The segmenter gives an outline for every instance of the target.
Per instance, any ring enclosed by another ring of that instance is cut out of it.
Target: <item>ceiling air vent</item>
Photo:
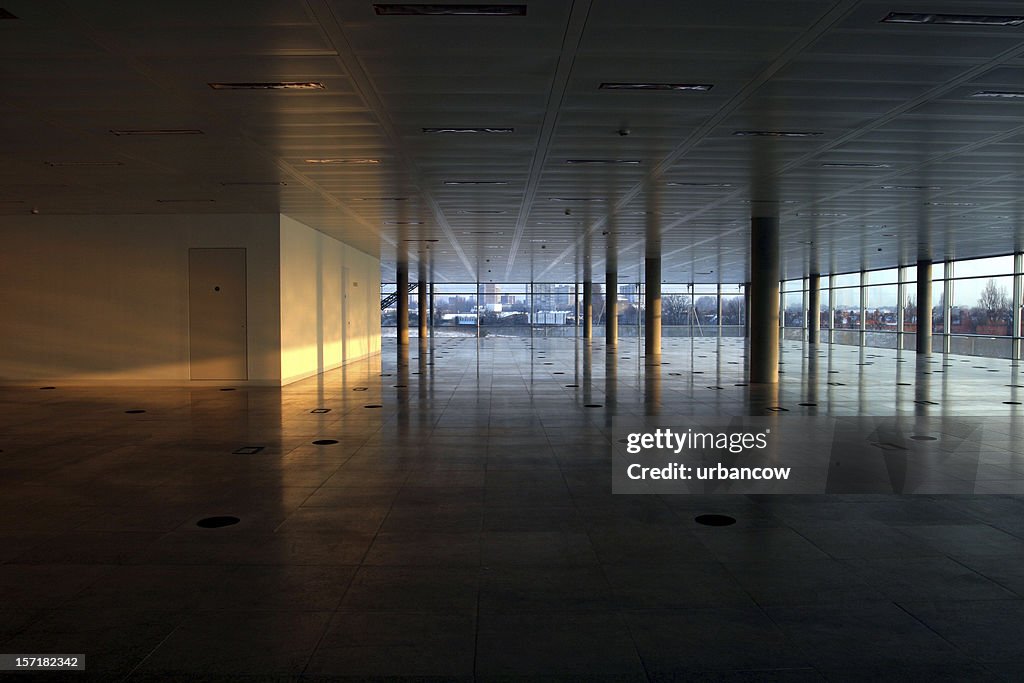
[[[651,91],[708,91],[713,88],[713,84],[662,83],[639,83],[617,82],[605,82],[600,84],[599,89],[612,90]]]
[[[212,82],[207,84],[213,89],[218,90],[325,90],[324,84],[319,82]]]
[[[527,11],[526,5],[518,4],[428,4],[406,3],[381,3],[372,5],[376,14],[382,16],[525,16]]]
[[[891,12],[881,22],[886,23],[921,24],[954,25],[989,26],[1019,26],[1024,24],[1024,16],[947,14],[931,13],[909,13]]]

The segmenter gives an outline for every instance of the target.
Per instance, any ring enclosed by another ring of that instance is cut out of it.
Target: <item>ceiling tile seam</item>
[[[550,144],[560,118],[560,114],[590,13],[591,0],[574,0],[569,15],[563,35],[558,61],[548,94],[544,116],[528,173],[520,208],[509,249],[505,279],[510,277],[525,229],[550,152]]]
[[[464,265],[468,275],[475,278],[475,270],[433,194],[423,181],[419,170],[413,162],[404,152],[401,140],[369,76],[346,35],[341,23],[327,0],[305,0],[306,7],[318,23],[326,38],[335,49],[336,57],[346,71],[354,89],[368,105],[368,109],[376,115],[395,152],[395,158],[401,163],[429,207],[439,227]]]
[[[858,185],[838,191],[815,200],[815,204],[828,202],[888,181],[894,180],[925,169],[930,166],[948,161],[985,147],[999,143],[1006,139],[1024,135],[1024,125],[1009,130],[963,146],[949,152],[942,153],[913,165],[867,180]],[[788,216],[795,212],[814,208],[814,203],[802,209],[791,209],[783,212],[780,216]],[[935,193],[937,197],[949,196],[957,192],[961,192],[963,188],[959,190],[952,190]],[[1011,179],[1005,176],[1000,176],[1000,181]],[[1016,176],[1021,175],[1016,173],[1007,175]],[[975,183],[966,187],[975,187]]]
[[[813,152],[809,152],[783,166],[774,176],[779,177],[787,171],[804,164],[841,145],[858,138],[896,119],[901,115],[910,111],[955,89],[1000,65],[1024,54],[1024,45],[1019,45],[1001,52],[994,58],[971,68],[955,77],[890,110],[881,116],[873,117],[868,123],[824,144]]]
[[[1019,46],[1005,51],[993,59],[977,65],[961,75],[954,81],[949,81],[894,109],[879,119],[873,119],[870,125],[855,130],[784,166],[772,176],[780,179],[785,172],[817,157],[822,153],[874,129],[896,118],[901,114],[923,104],[928,99],[932,99],[960,86],[962,82],[973,79],[978,75],[988,71],[1002,63],[1024,54],[1024,46]],[[945,153],[907,169],[906,168],[866,182],[858,188],[852,188],[827,196],[819,201],[828,201],[836,197],[843,196],[868,186],[918,170],[928,165],[940,162],[1024,133],[1023,126],[963,147],[952,153]],[[712,204],[705,209],[694,213],[669,225],[663,230],[663,234],[710,209],[715,208],[742,194],[744,187]],[[677,253],[709,241],[704,240],[672,253]],[[732,234],[734,230],[722,233],[722,236]],[[791,214],[798,210],[794,209],[782,215]],[[594,226],[598,227],[605,218]]]
[[[158,87],[177,94],[184,100],[190,100],[189,96],[163,80],[159,74],[145,65],[142,61],[119,49],[119,44],[108,35],[96,29],[78,13],[68,7],[70,13],[85,30],[86,37],[106,52],[124,61],[135,71]],[[305,187],[317,193],[329,203],[340,209],[356,222],[365,227],[388,243],[392,243],[390,239],[340,203],[298,171],[243,133],[238,131],[239,137],[249,143],[258,153]],[[202,107],[196,107],[212,115],[215,120],[226,121],[226,116],[220,112]]]
[[[610,212],[619,212],[642,191],[646,184],[658,181],[676,161],[702,141],[727,117],[733,113],[776,73],[796,58],[804,49],[845,18],[860,4],[860,0],[841,0],[806,30],[752,80],[726,102],[713,114],[651,170],[646,177],[632,188],[612,207]],[[541,272],[541,277],[558,264],[571,252],[579,247],[582,236],[575,243],[557,256],[545,270]],[[605,224],[607,217],[597,220],[593,226],[584,228],[585,233],[593,232]],[[738,190],[729,196],[737,197],[742,193]]]

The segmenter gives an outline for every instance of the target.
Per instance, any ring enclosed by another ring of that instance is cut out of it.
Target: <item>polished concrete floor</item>
[[[223,386],[193,389],[0,387],[0,653],[85,653],[87,670],[67,680],[328,680],[391,677],[442,680],[1022,680],[1024,666],[1024,498],[1011,495],[612,496],[608,469],[613,415],[767,415],[868,415],[921,414],[951,420],[967,415],[1005,420],[1023,414],[1024,379],[1011,361],[948,356],[922,359],[892,351],[784,343],[782,382],[775,388],[743,387],[742,340],[666,339],[662,366],[646,370],[634,338],[609,355],[603,341],[487,337],[439,339],[422,353],[415,341],[404,365],[390,340],[381,356],[280,389]],[[1024,470],[1011,444],[989,479],[1013,483]],[[735,516],[732,527],[705,527],[693,519],[704,512]],[[239,523],[215,529],[196,526],[210,516],[236,516]]]

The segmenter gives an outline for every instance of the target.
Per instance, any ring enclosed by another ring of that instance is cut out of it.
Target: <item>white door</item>
[[[246,289],[246,250],[242,248],[202,248],[189,250],[189,304],[190,374],[192,380],[247,380]]]

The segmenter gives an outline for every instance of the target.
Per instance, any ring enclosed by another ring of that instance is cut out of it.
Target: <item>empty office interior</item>
[[[410,680],[1020,681],[1024,673],[1024,379],[1021,375],[1024,298],[1024,7],[1018,2],[969,0],[564,0],[442,3],[305,0],[94,2],[0,1],[0,670],[55,681]]]

